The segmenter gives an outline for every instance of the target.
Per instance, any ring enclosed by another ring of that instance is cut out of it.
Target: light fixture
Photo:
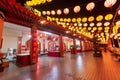
[[[119,25],[120,27],[120,20],[116,22],[116,25]]]
[[[66,8],[63,10],[64,14],[69,14],[69,10],[70,9]]]
[[[45,12],[48,14],[46,15],[50,15],[50,11]]]
[[[81,18],[77,18],[77,22],[81,22]]]
[[[93,10],[95,6],[95,3],[93,2],[91,2],[87,4],[86,9],[89,11]]]
[[[92,28],[95,24],[94,23],[90,23],[90,25]]]
[[[46,11],[42,11],[42,14],[45,15],[46,15]]]
[[[102,23],[100,22],[96,24],[98,25],[96,26],[102,26]]]
[[[58,16],[59,15],[63,14],[62,13],[62,12],[59,8],[57,11]]]
[[[113,18],[113,14],[108,14],[105,16],[105,20],[111,20]]]
[[[89,24],[85,23],[84,22],[83,26],[87,26]]]
[[[89,23],[90,22],[94,21],[94,17],[92,16],[91,15],[88,19]]]
[[[85,17],[83,17],[82,20],[82,22],[87,22],[87,18]]]
[[[55,15],[55,11],[53,9],[51,12],[52,15]]]
[[[80,12],[80,6],[75,6],[74,9],[75,14],[76,13]]]
[[[118,15],[120,15],[120,10],[118,10]]]
[[[110,22],[106,22],[105,21],[104,26],[109,26],[110,24]]]
[[[104,5],[105,7],[109,8],[113,6],[117,1],[118,0],[105,0]]]
[[[102,21],[103,20],[103,16],[102,15],[98,15],[100,16],[97,16],[96,20],[98,21]]]

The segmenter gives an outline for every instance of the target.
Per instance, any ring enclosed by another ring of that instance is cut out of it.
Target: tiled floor
[[[89,52],[84,52],[74,55],[70,55],[69,53],[65,55],[66,56],[62,58],[54,57],[41,56],[37,64],[23,67],[17,67],[14,63],[10,63],[10,66],[3,71],[5,72],[1,72],[0,75],[0,80],[120,80],[120,62],[118,62],[114,61],[109,52],[105,53],[103,51],[103,56],[102,58],[98,57],[93,57],[93,52],[91,51]]]

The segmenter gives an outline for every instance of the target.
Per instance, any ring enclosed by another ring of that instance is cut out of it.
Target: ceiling
[[[70,9],[70,13],[67,15],[64,14],[60,15],[55,15],[52,17],[67,17],[65,18],[70,17],[88,17],[92,15],[97,16],[101,14],[114,13],[116,9],[120,3],[120,1],[118,0],[117,1],[116,5],[115,5],[111,8],[105,8],[104,5],[105,0],[51,0],[53,1],[48,3],[47,1],[45,4],[36,5],[34,6],[30,6],[33,7],[33,8],[38,10],[41,11],[48,11],[55,10],[55,11],[59,9],[63,10],[64,8],[68,8]],[[95,4],[95,8],[91,11],[87,11],[86,9],[86,5],[91,2],[94,2]],[[78,4],[81,8],[81,11],[78,13],[74,13],[73,10],[74,7],[77,6]],[[32,1],[30,0],[16,0],[17,2],[22,4],[22,5],[26,3],[26,1]]]
[[[120,4],[120,0],[117,0],[117,3],[113,6],[110,8],[108,8],[104,7],[104,4],[105,0],[51,0],[53,1],[49,3],[47,2],[44,4],[34,6],[30,6],[34,9],[36,9],[40,11],[48,11],[55,10],[55,11],[59,9],[63,10],[64,8],[68,8],[70,9],[70,13],[66,15],[67,14],[55,15],[50,15],[51,18],[55,17],[56,18],[76,18],[81,17],[79,18],[94,16],[95,18],[99,15],[103,15],[104,16],[109,13],[114,15],[116,11],[116,10]],[[25,26],[30,27],[34,24],[37,24],[39,30],[42,30],[55,33],[56,34],[61,34],[66,35],[72,37],[76,37],[72,35],[75,33],[73,32],[69,33],[71,34],[66,34],[65,31],[69,29],[64,28],[60,25],[57,25],[56,22],[47,21],[47,24],[43,25],[41,25],[39,21],[46,20],[47,15],[43,15],[39,17],[37,15],[33,14],[33,12],[26,9],[24,3],[25,5],[26,1],[32,1],[30,0],[10,0],[12,1],[6,0],[1,0],[0,3],[0,9],[4,12],[6,17],[7,17],[7,20],[6,21],[18,24]],[[95,3],[95,7],[92,11],[88,11],[86,10],[86,6],[89,2],[93,2]],[[73,10],[74,7],[77,6],[78,4],[81,8],[80,12],[78,13],[74,13]],[[110,20],[110,25],[112,25],[112,20]],[[102,23],[106,22],[107,21],[103,20]],[[97,24],[97,21],[94,21],[95,24]],[[88,22],[87,22],[88,24],[90,23]],[[102,26],[103,28],[105,27],[103,26]],[[101,31],[104,32],[104,31],[105,30]],[[85,37],[84,34],[83,37]],[[77,37],[80,35],[76,36]],[[22,3],[22,7],[21,5]],[[88,25],[87,27],[89,27]]]

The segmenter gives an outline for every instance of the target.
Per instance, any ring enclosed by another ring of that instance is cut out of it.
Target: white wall
[[[18,38],[18,33],[17,32],[13,30],[8,28],[4,28],[3,33],[3,42],[1,51],[6,53],[8,50],[8,48],[12,48],[17,49],[17,38],[18,40],[17,36]]]

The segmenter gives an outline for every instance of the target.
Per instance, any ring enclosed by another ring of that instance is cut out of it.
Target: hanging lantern
[[[116,25],[119,25],[120,27],[120,21],[118,21],[117,20]]]
[[[102,15],[98,15],[100,16],[97,16],[96,20],[98,21],[102,21],[103,20],[103,16]]]
[[[64,18],[64,22],[67,22],[67,20],[68,19]]]
[[[79,27],[79,30],[83,29],[81,28],[83,27]]]
[[[77,22],[81,22],[81,18],[77,18]]]
[[[90,23],[90,25],[91,27],[95,25],[94,23]]]
[[[61,23],[63,20],[63,18],[60,18]]]
[[[47,15],[50,15],[50,11],[47,11]]]
[[[89,23],[90,22],[94,21],[94,17],[92,16],[91,15],[88,19]]]
[[[66,20],[69,22],[71,22],[71,19],[69,18]]]
[[[102,23],[100,22],[96,24],[98,25],[96,26],[102,26]]]
[[[102,30],[102,27],[98,27],[98,30]]]
[[[46,15],[46,11],[42,11],[42,14],[45,15]]]
[[[63,14],[62,13],[62,12],[59,8],[57,11],[58,16],[59,15]]]
[[[105,21],[104,26],[109,26],[110,24],[110,22],[106,22]]]
[[[80,12],[80,6],[75,6],[74,9],[75,14],[76,13]]]
[[[108,8],[110,8],[118,1],[116,0],[107,0],[104,2],[104,6]]]
[[[78,26],[82,26],[82,23],[78,23]]]
[[[109,30],[110,29],[107,25],[107,27],[105,27],[105,30]]]
[[[83,19],[82,17],[82,22],[87,22],[87,18],[85,16]]]
[[[55,11],[53,9],[51,12],[52,15],[55,15]]]
[[[96,29],[97,31],[97,27],[93,27],[94,32]]]
[[[72,22],[76,22],[76,18],[72,18]]]
[[[86,30],[88,28],[84,27],[83,26],[83,30]]]
[[[84,22],[83,26],[87,26],[89,24],[85,23]]]
[[[120,15],[120,10],[118,10],[118,15]]]
[[[69,9],[67,8],[65,8],[63,12],[65,13],[63,14],[69,14]]]
[[[112,14],[108,14],[105,16],[105,20],[110,20],[114,17],[113,16]]]
[[[74,26],[77,26],[77,23],[74,23]]]
[[[91,27],[88,27],[88,30],[91,30]]]
[[[86,9],[89,11],[93,10],[95,6],[95,3],[93,2],[91,2],[87,4]]]
[[[51,2],[53,0],[47,0],[47,2]]]

